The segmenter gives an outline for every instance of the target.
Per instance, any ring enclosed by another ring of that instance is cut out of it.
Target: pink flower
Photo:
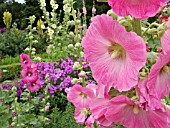
[[[170,93],[170,55],[168,55],[160,54],[158,58],[156,63],[154,64],[150,70],[150,73],[148,77],[148,85],[150,86],[148,86],[150,90],[150,93],[155,94],[155,92],[152,92],[153,88],[155,89],[158,94],[158,97],[161,99],[163,99],[166,94]]]
[[[39,90],[41,87],[39,78],[38,80],[31,82],[27,83],[27,89],[31,92],[35,92],[39,91]]]
[[[32,63],[32,60],[30,58],[27,54],[22,53],[20,56],[20,63],[23,68],[25,68],[29,67],[29,69]]]
[[[161,37],[161,43],[164,55],[165,54],[170,54],[170,17],[169,20],[167,23],[167,29],[163,34]]]
[[[85,121],[87,117],[88,113],[88,109],[86,108],[75,108],[75,110],[74,117],[77,123],[80,124],[84,124]]]
[[[38,79],[38,74],[37,70],[30,68],[24,68],[21,73],[22,77],[22,79],[23,83],[27,84],[27,83],[35,81]]]
[[[127,97],[122,95],[121,95],[114,98],[109,102],[107,107],[107,111],[105,115],[108,120],[117,124],[118,123],[119,123],[127,128],[168,128],[168,123],[167,121],[168,117],[167,112],[161,109],[151,110],[146,111],[143,109],[139,107],[139,105],[134,102]]]
[[[103,126],[106,127],[110,126],[112,123],[112,122],[107,119],[106,120],[105,114],[107,111],[107,105],[109,101],[108,99],[100,98],[96,99],[94,99],[93,102],[94,103],[90,105],[90,111],[92,112],[92,116],[93,116],[97,124],[103,127]]]
[[[49,111],[50,107],[51,106],[45,106],[45,110],[48,111]]]
[[[81,13],[86,14],[87,14],[87,11],[85,7],[82,8],[83,12]]]
[[[95,78],[98,83],[101,83],[105,85],[111,85],[115,88],[120,91],[126,91],[131,89],[137,85],[138,79],[138,73],[141,68],[145,65],[146,61],[146,48],[144,40],[135,33],[133,32],[127,32],[124,27],[120,25],[117,21],[112,19],[111,17],[104,15],[99,15],[93,18],[92,17],[92,22],[88,30],[87,31],[86,36],[83,38],[82,43],[84,48],[85,56],[89,62],[90,63],[90,67],[93,73],[93,77]]]
[[[86,126],[92,127],[94,122],[95,122],[95,120],[93,116],[91,114],[90,118],[89,116],[85,123]]]
[[[162,52],[162,48],[158,47],[160,48],[157,48],[157,52]]]
[[[139,102],[138,102],[141,108],[142,108],[146,110],[153,109],[153,110],[156,109],[164,108],[164,107],[161,103],[159,98],[158,97],[158,96],[156,91],[153,87],[151,91],[149,88],[148,87],[148,81],[149,80],[145,79],[143,80],[138,83],[137,90],[139,97]],[[154,95],[149,92],[153,91],[151,92],[154,92]]]
[[[92,13],[95,13],[96,12],[96,8],[93,7],[92,9]]]
[[[146,19],[150,17],[152,17],[156,15],[158,11],[160,6],[164,5],[166,1],[169,1],[167,0],[108,0],[109,5],[113,8],[112,9],[117,15],[122,16],[127,16],[129,15],[136,18],[137,19]]]
[[[67,95],[67,99],[77,107],[80,108],[88,108],[91,100],[92,99],[94,98],[94,94],[93,90],[89,88],[85,88],[80,85],[77,84],[73,86]]]

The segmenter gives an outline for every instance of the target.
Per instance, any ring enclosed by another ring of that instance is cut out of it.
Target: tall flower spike
[[[127,16],[129,15],[136,18],[137,19],[146,19],[150,17],[152,17],[156,15],[159,9],[159,7],[165,4],[165,2],[170,1],[168,0],[108,0],[109,5],[113,8],[112,9],[117,15],[122,16]]]
[[[170,93],[170,55],[168,55],[160,54],[157,60],[157,61],[152,67],[150,71],[150,73],[148,77],[148,88],[150,89],[150,93],[154,94],[156,93],[152,92],[153,89],[151,88],[154,88],[158,94],[158,97],[161,99],[163,99],[166,94]]]
[[[146,57],[146,48],[144,40],[135,33],[133,32],[127,32],[124,27],[120,25],[117,21],[112,19],[111,17],[104,15],[99,15],[93,18],[92,17],[92,22],[90,26],[87,31],[86,36],[83,38],[82,43],[84,48],[85,56],[89,62],[93,75],[97,82],[106,85],[111,85],[120,91],[126,91],[131,89],[137,85],[138,79],[138,73],[141,68],[145,65]]]

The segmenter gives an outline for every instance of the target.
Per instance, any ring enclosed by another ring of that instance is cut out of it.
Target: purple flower
[[[21,97],[22,90],[17,90],[16,96]]]
[[[16,116],[16,112],[12,112],[12,117]]]
[[[2,32],[6,32],[7,31],[3,28],[0,28],[1,33]]]
[[[2,84],[2,90],[11,90],[12,86],[11,84]]]
[[[50,85],[49,87],[48,85],[49,94],[54,94],[56,90],[56,87],[52,85]]]

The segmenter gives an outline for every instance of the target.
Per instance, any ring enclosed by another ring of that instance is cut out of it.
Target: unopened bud
[[[118,16],[111,10],[110,9],[107,13],[108,16],[110,16],[115,20],[119,19],[118,18]]]

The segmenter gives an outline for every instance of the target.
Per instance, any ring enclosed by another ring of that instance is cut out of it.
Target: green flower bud
[[[115,20],[119,19],[118,18],[118,16],[111,10],[110,9],[107,13],[108,16],[110,16]]]
[[[168,27],[167,28],[167,23],[166,22],[162,24],[157,28],[158,34],[158,36],[161,37],[164,33]]]
[[[125,27],[128,32],[133,30],[132,24],[125,20],[122,20],[118,22],[120,23],[120,24]]]

